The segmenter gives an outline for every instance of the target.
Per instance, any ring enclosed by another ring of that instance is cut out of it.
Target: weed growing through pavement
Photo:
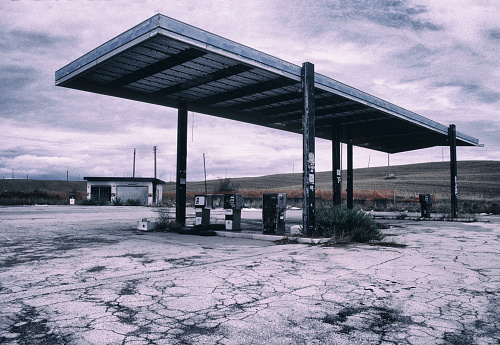
[[[159,207],[154,210],[158,215],[156,219],[157,225],[155,229],[159,231],[174,232],[180,230],[181,228],[179,224],[176,221],[171,208],[165,207]]]
[[[319,206],[316,211],[316,215],[317,235],[325,237],[329,237],[340,242],[356,242],[365,243],[374,240],[382,240],[384,236],[376,222],[367,214],[361,210],[357,209],[350,209],[340,206]]]

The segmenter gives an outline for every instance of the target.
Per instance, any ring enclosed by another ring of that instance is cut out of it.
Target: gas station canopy
[[[301,134],[302,130],[302,116],[304,112],[301,67],[165,16],[158,14],[84,55],[56,72],[56,85],[211,115]],[[354,145],[390,153],[394,153],[436,146],[448,146],[448,127],[315,72],[314,79],[315,123],[316,137],[332,140],[332,125],[339,125],[341,142],[351,140]],[[478,146],[479,140],[457,131],[456,144],[460,146]]]

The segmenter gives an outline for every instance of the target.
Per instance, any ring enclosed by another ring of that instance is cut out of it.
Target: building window
[[[91,198],[92,200],[105,201],[110,202],[111,200],[111,186],[91,186]]]

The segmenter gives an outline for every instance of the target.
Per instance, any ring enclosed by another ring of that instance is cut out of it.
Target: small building
[[[162,200],[163,187],[164,181],[154,178],[111,177],[83,177],[87,182],[87,199],[110,203],[120,201],[124,203],[131,200],[138,201],[142,205],[151,205],[160,204]]]

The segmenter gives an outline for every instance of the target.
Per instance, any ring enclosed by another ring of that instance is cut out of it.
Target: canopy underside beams
[[[56,72],[56,85],[175,108],[302,134],[301,124],[303,111],[302,88],[300,76],[300,67],[161,15],[158,15],[119,36]],[[326,77],[316,74],[315,83],[315,95],[316,137],[331,140],[333,125],[339,125],[342,143],[351,140],[354,145],[391,153],[400,152],[434,146],[448,146],[447,127]],[[457,145],[477,146],[479,140],[457,132]]]

